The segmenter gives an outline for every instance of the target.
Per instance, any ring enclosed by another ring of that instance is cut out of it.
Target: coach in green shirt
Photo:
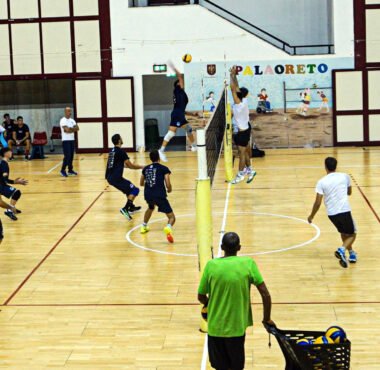
[[[235,233],[229,232],[224,235],[221,246],[225,257],[210,260],[205,267],[198,291],[198,299],[202,304],[207,305],[208,319],[208,347],[210,363],[213,368],[220,370],[228,369],[239,370],[244,369],[245,358],[244,347],[246,327],[253,325],[250,296],[250,287],[252,283],[256,286],[262,297],[264,312],[263,324],[274,325],[270,318],[271,310],[271,298],[255,262],[249,257],[238,257],[237,252],[241,249],[239,236]]]

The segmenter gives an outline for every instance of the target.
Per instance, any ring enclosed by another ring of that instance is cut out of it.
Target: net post
[[[225,178],[227,182],[231,182],[234,176],[233,171],[233,160],[232,137],[232,124],[231,105],[227,101],[227,92],[226,94],[226,127],[224,137],[224,156],[225,174]]]
[[[206,142],[205,129],[198,129],[197,132],[198,174],[198,178],[196,181],[196,220],[197,242],[198,260],[200,275],[201,278],[204,269],[208,261],[213,258],[212,235],[212,219],[211,196],[211,183],[207,173]],[[200,328],[201,332],[207,332],[207,322],[201,317]]]

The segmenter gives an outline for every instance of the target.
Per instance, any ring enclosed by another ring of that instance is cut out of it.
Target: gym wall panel
[[[366,5],[379,4],[380,4],[380,0],[367,0],[365,1]]]
[[[369,140],[372,141],[380,141],[380,115],[369,115]]]
[[[71,73],[72,71],[71,37],[70,32],[70,22],[47,22],[42,24],[43,47],[44,55],[44,67],[45,73]]]
[[[363,110],[363,105],[362,78],[362,71],[355,71],[351,72],[336,72],[336,111],[347,110]]]
[[[38,13],[38,0],[11,0],[10,3],[11,18],[15,19],[26,18],[38,18],[39,14]]]
[[[79,129],[77,138],[78,140],[78,148],[103,148],[103,126],[102,122],[78,122]]]
[[[41,2],[41,13],[42,17],[67,17],[70,15],[69,8],[69,0],[40,0]]]
[[[0,51],[1,49],[0,58],[0,75],[10,75],[11,73],[9,50],[9,36],[8,25],[3,24],[5,25],[0,25]]]
[[[342,116],[337,116],[337,142],[358,142],[364,140],[363,125],[363,115],[346,115]]]
[[[132,109],[132,99],[131,80],[127,79],[116,79],[112,80],[107,80],[106,83],[107,109],[107,117],[132,117],[133,112]]]
[[[12,36],[13,58],[14,74],[18,75],[23,74],[41,74],[41,59],[40,40],[39,27],[38,23],[23,23],[21,24],[12,24],[11,28]]]
[[[98,15],[99,11],[98,6],[98,0],[73,0],[74,16],[87,16]]]
[[[8,19],[8,13],[7,0],[0,0],[0,19]]]
[[[75,80],[76,98],[76,106],[77,108],[76,117],[81,118],[102,118],[101,97],[101,87],[100,80]]]
[[[123,147],[126,148],[133,148],[134,146],[133,129],[133,123],[131,122],[108,122],[107,126],[108,130],[108,147],[111,148],[114,146],[111,140],[112,136],[115,134],[120,134],[123,140]]]
[[[375,70],[377,71],[368,71],[368,91],[369,109],[380,109],[380,70]]]
[[[380,44],[379,40],[380,28],[380,9],[367,9],[366,12],[366,55],[368,63],[375,62],[380,62]]]
[[[76,63],[77,72],[100,72],[101,70],[100,48],[99,21],[77,21],[74,23],[75,33],[75,41]]]

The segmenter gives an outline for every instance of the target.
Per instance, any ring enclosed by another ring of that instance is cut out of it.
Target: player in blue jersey
[[[148,208],[145,213],[143,225],[140,230],[142,234],[148,233],[149,229],[148,223],[156,206],[158,207],[158,211],[166,214],[168,218],[168,224],[164,229],[167,239],[170,243],[174,243],[172,232],[172,227],[175,222],[175,216],[171,207],[167,199],[167,192],[169,193],[173,190],[170,181],[170,171],[167,167],[160,164],[160,158],[158,150],[153,150],[150,154],[151,164],[147,166],[143,169],[140,181],[140,186],[145,186],[144,191],[144,195],[145,199],[148,204]]]
[[[141,209],[141,207],[133,205],[133,201],[139,193],[139,188],[135,187],[131,182],[123,178],[123,173],[124,167],[131,169],[143,169],[144,166],[132,163],[126,153],[122,148],[123,142],[121,137],[118,133],[112,136],[112,142],[115,146],[109,154],[105,176],[105,177],[109,184],[119,190],[127,196],[127,203],[120,211],[126,218],[130,220],[132,219],[131,214]]]
[[[173,102],[174,106],[171,115],[171,120],[168,132],[165,136],[161,147],[159,151],[159,154],[162,161],[167,162],[165,151],[166,147],[169,142],[175,135],[179,127],[187,131],[187,135],[191,144],[191,150],[196,152],[196,146],[194,137],[192,132],[192,128],[186,119],[185,114],[191,115],[198,116],[198,115],[186,111],[186,107],[188,103],[188,97],[184,89],[184,82],[183,78],[181,74],[175,67],[172,63],[169,63],[169,66],[175,71],[177,78],[174,84],[173,98]]]

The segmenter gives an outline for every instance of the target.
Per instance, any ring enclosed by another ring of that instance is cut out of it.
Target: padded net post
[[[225,174],[225,178],[227,182],[231,182],[234,178],[233,167],[233,157],[232,136],[232,132],[231,105],[227,103],[226,108],[226,128],[224,136],[224,158]],[[227,98],[227,93],[226,96]]]

